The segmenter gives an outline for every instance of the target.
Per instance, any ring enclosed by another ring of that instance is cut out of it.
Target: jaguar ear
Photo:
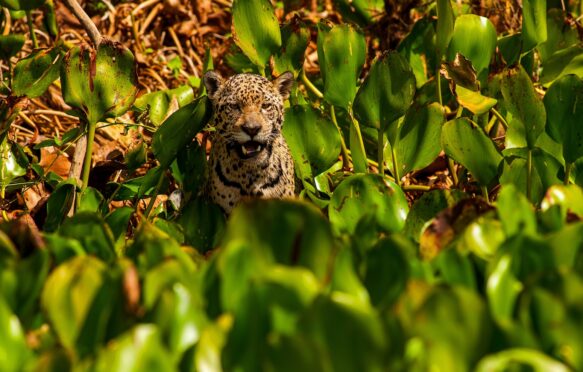
[[[203,82],[206,88],[208,97],[213,101],[216,96],[217,92],[223,83],[223,78],[216,72],[211,70],[205,73],[203,78]]]
[[[288,98],[292,87],[295,81],[293,73],[289,71],[283,73],[273,81],[273,84],[280,94],[284,100]]]

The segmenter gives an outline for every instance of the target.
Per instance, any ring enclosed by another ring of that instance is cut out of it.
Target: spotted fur
[[[294,165],[287,145],[281,134],[284,114],[284,100],[288,97],[293,81],[293,75],[287,71],[272,82],[256,74],[238,74],[224,80],[216,72],[210,71],[204,75],[204,83],[213,106],[213,124],[216,129],[211,136],[212,147],[209,164],[209,175],[205,189],[206,194],[228,214],[241,201],[251,197],[270,198],[294,197]],[[250,147],[253,156],[249,157],[247,151]],[[260,152],[254,152],[255,148],[261,148]]]

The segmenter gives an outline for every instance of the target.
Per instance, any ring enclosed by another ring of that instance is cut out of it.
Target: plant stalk
[[[33,46],[35,49],[39,47],[38,45],[38,41],[34,31],[34,26],[32,20],[31,13],[30,11],[26,11],[27,22]]]
[[[565,174],[564,183],[565,185],[569,185],[570,181],[570,175],[572,170],[573,164],[574,163],[566,163],[565,166]]]
[[[146,219],[149,219],[149,217],[154,205],[165,177],[165,170],[162,170],[159,178],[155,188],[154,193],[151,197],[149,202],[145,211],[145,215]]]
[[[481,186],[481,190],[484,197],[485,198],[487,203],[490,204],[489,194],[488,192],[488,188],[485,186]]]
[[[502,124],[505,130],[509,129],[508,128],[508,123],[504,117],[494,108],[491,108],[492,113],[494,114]]]
[[[91,166],[93,146],[94,142],[96,127],[96,123],[87,123],[87,141],[85,154],[82,171],[82,178],[81,193],[87,188],[88,184]]]
[[[349,116],[354,127],[357,136],[358,144],[358,145],[362,151],[366,159],[366,154],[365,150],[364,143],[359,124],[357,120],[355,119],[353,113],[352,108],[349,104],[348,110]]]
[[[441,106],[443,106],[443,102],[441,86],[440,81],[441,81],[440,74],[440,66],[438,66],[437,69],[436,74],[437,92],[438,100]]]
[[[385,145],[384,136],[384,132],[382,128],[379,128],[378,133],[378,172],[381,176],[384,175],[384,143]]]
[[[341,149],[342,155],[343,169],[347,170],[351,168],[350,159],[348,153],[348,151],[344,138],[342,131],[338,124],[335,113],[335,109],[333,105],[330,105],[331,118],[333,123],[336,127],[340,135]]]
[[[322,92],[320,92],[318,88],[309,80],[305,74],[305,71],[302,69],[300,73],[300,78],[301,80],[304,84],[312,93],[318,97],[318,98],[323,99],[324,96]]]
[[[452,159],[448,157],[448,165],[449,171],[452,177],[454,187],[458,187],[459,183],[459,181],[457,173],[455,170],[455,165],[453,159]]]
[[[531,185],[532,181],[532,149],[528,149],[527,160],[527,185],[526,194],[528,199],[531,200],[531,193],[532,189]]]
[[[399,186],[401,186],[400,182],[400,178],[398,168],[398,164],[396,156],[395,148],[393,146],[391,149],[393,168],[393,175],[395,179],[395,183]]]

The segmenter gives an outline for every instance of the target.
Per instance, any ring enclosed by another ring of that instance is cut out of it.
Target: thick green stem
[[[379,128],[378,133],[378,172],[381,176],[384,175],[384,146],[385,142],[384,137],[384,132],[382,128]]]
[[[495,115],[502,124],[504,127],[504,129],[508,129],[508,123],[504,117],[494,108],[491,108],[492,113]]]
[[[319,98],[322,99],[324,96],[322,92],[320,92],[318,88],[309,80],[305,74],[304,70],[303,69],[300,73],[300,78],[306,87],[307,88],[315,95]]]
[[[356,136],[357,134],[358,146],[359,146],[361,151],[364,155],[366,160],[366,153],[363,139],[358,121],[354,118],[354,117],[351,105],[350,107],[349,105],[348,110],[349,116],[351,120],[353,126],[355,130]]]
[[[441,82],[440,73],[440,66],[438,66],[437,69],[435,77],[436,78],[437,92],[438,100],[441,106],[443,106],[443,102],[441,86],[440,80]]]
[[[400,186],[400,178],[398,168],[398,164],[395,149],[393,146],[391,150],[392,157],[393,169],[393,175],[395,179],[395,183],[399,186]]]
[[[569,180],[573,165],[573,163],[566,163],[565,166],[565,174],[564,183],[565,185],[569,185],[570,181],[571,180]]]
[[[402,190],[405,191],[428,191],[432,190],[432,187],[427,185],[404,185],[406,186],[402,186]]]
[[[153,194],[151,197],[149,202],[145,211],[145,215],[146,219],[149,219],[149,216],[152,210],[158,195],[159,195],[160,189],[163,183],[165,176],[165,170],[162,170]]]
[[[95,135],[96,127],[96,123],[90,124],[92,123],[87,123],[87,144],[86,151],[83,164],[82,173],[82,181],[81,190],[82,192],[87,188],[88,184],[91,166],[93,146]]]
[[[33,45],[33,46],[35,49],[39,47],[38,44],[37,38],[34,31],[34,28],[30,11],[26,11],[26,13],[27,21],[31,38]]]
[[[452,177],[454,187],[458,187],[459,183],[459,181],[457,173],[455,170],[455,165],[453,159],[449,158],[448,159],[448,165],[449,171]]]
[[[527,185],[526,194],[528,199],[531,200],[532,180],[532,149],[528,149],[527,160],[527,181],[526,179]]]
[[[489,194],[488,192],[488,188],[485,186],[481,186],[481,190],[484,197],[485,198],[487,203],[490,204]]]
[[[331,118],[333,123],[336,127],[340,135],[341,149],[343,165],[343,169],[347,170],[351,168],[350,159],[348,153],[348,151],[344,138],[342,131],[338,124],[335,113],[335,109],[333,105],[331,105],[330,108]]]

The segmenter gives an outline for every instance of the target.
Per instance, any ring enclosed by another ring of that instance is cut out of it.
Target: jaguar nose
[[[259,133],[260,129],[260,126],[254,123],[246,123],[242,126],[242,130],[247,134],[252,137]]]

